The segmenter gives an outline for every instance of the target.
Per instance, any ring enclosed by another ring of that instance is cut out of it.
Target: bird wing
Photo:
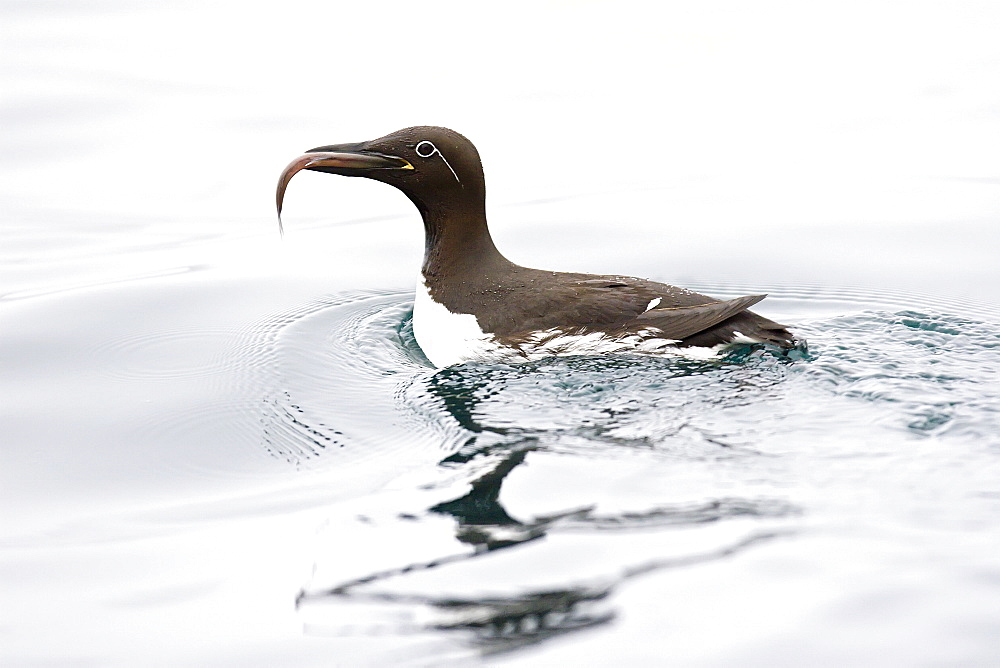
[[[745,310],[764,299],[767,295],[752,295],[724,301],[692,306],[660,308],[654,308],[640,314],[628,323],[629,327],[639,326],[656,328],[662,330],[664,337],[676,340],[681,340],[710,328]]]
[[[681,288],[627,276],[605,276],[562,274],[561,289],[548,300],[534,300],[535,306],[542,305],[538,312],[523,311],[518,321],[522,326],[525,321],[533,323],[529,329],[539,330],[551,327],[563,328],[568,323],[579,323],[583,331],[594,329],[624,332],[650,327],[662,330],[664,338],[681,340],[710,328],[739,313],[763,299],[765,295],[748,296],[722,301]],[[560,276],[551,272],[550,276]]]

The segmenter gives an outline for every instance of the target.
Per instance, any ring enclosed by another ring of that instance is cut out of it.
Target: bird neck
[[[511,264],[497,249],[490,234],[486,218],[484,201],[476,200],[438,202],[431,206],[425,206],[417,202],[425,226],[425,252],[422,270],[425,281],[436,282],[444,276],[482,276],[491,269]]]

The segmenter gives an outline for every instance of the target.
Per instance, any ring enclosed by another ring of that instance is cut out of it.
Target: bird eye
[[[419,157],[425,158],[429,158],[439,152],[435,145],[431,141],[424,140],[416,144],[415,151]]]

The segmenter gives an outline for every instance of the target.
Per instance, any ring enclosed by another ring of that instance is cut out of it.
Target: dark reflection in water
[[[603,582],[537,590],[530,589],[508,596],[459,597],[364,591],[366,586],[425,570],[439,568],[544,538],[550,530],[588,530],[621,531],[697,524],[744,516],[780,518],[799,514],[798,508],[778,500],[721,499],[691,506],[657,507],[646,512],[599,515],[591,506],[523,521],[511,517],[499,501],[501,487],[509,473],[524,462],[536,445],[531,440],[514,447],[506,443],[503,456],[492,469],[473,481],[467,495],[432,506],[428,512],[453,517],[457,541],[474,548],[469,552],[371,574],[319,592],[300,592],[299,606],[340,601],[346,605],[360,601],[394,606],[423,607],[435,612],[418,628],[396,625],[395,632],[414,632],[422,630],[472,631],[472,642],[486,654],[507,652],[569,633],[612,622],[616,613],[608,600],[618,585],[628,579],[661,569],[680,567],[723,558],[787,532],[755,532],[741,540],[704,553],[677,558],[651,558],[616,575],[605,577]]]
[[[460,498],[430,507],[430,511],[450,515],[458,521],[457,539],[481,551],[490,550],[531,540],[544,534],[541,523],[529,526],[512,518],[498,502],[502,481],[515,467],[523,463],[527,453],[527,449],[519,449],[512,452],[491,471],[472,483],[470,493]]]

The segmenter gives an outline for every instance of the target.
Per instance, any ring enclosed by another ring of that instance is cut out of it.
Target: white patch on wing
[[[644,313],[645,312],[655,308],[662,302],[662,298],[658,297],[651,300],[645,309]]]
[[[744,334],[738,331],[734,331],[731,343],[744,344],[750,344],[759,343],[763,342],[760,339],[751,337]]]

